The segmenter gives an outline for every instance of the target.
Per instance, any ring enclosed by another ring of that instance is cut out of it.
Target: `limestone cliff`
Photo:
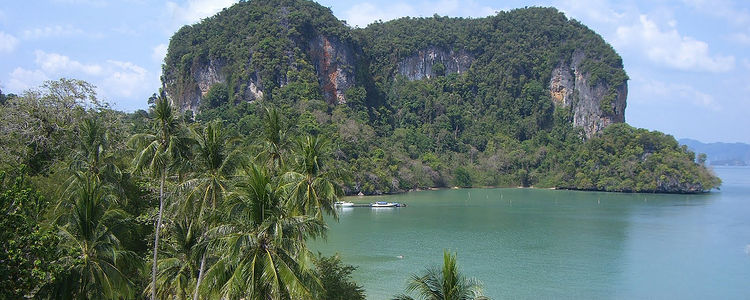
[[[352,47],[343,43],[337,38],[323,35],[318,35],[309,41],[310,56],[314,64],[323,95],[327,102],[333,104],[341,104],[346,103],[345,92],[355,84],[353,71],[355,62]]]
[[[561,63],[552,71],[549,87],[550,97],[559,109],[570,109],[573,114],[573,125],[582,128],[587,138],[591,137],[613,123],[625,122],[624,112],[626,107],[627,89],[627,81],[611,89],[609,83],[603,81],[591,82],[591,75],[583,70],[582,64],[587,55],[582,51],[574,51],[567,63]],[[475,59],[473,55],[465,51],[448,51],[439,47],[431,46],[401,60],[397,65],[398,74],[405,76],[408,80],[417,80],[428,79],[437,75],[434,66],[441,63],[445,74],[467,72]],[[609,108],[602,104],[610,100]]]
[[[318,34],[307,41],[292,41],[292,45],[298,49],[306,49],[306,54],[315,70],[323,97],[328,103],[335,104],[346,103],[345,91],[355,85],[354,67],[355,57],[353,47],[334,37]],[[180,80],[174,76],[163,76],[163,87],[168,98],[183,111],[188,110],[198,111],[202,100],[212,86],[218,83],[228,83],[229,76],[225,61],[219,59],[209,59],[207,63],[202,64],[198,63],[192,65],[187,77]],[[264,99],[265,91],[261,74],[255,70],[244,80],[235,78],[234,86],[245,88],[239,91],[235,91],[243,101],[252,101]],[[273,84],[284,86],[289,83],[289,79],[281,75]],[[250,59],[243,64],[251,66],[254,62]],[[297,67],[292,63],[289,68],[294,71]],[[290,61],[294,61],[293,55],[288,55]],[[305,43],[302,48],[296,44]]]
[[[194,111],[198,111],[202,99],[213,85],[217,83],[225,83],[226,77],[224,70],[225,63],[217,60],[211,60],[206,64],[194,66],[194,70],[189,78],[179,79],[173,77],[163,76],[163,88],[169,100],[182,111],[190,110]]]
[[[627,81],[618,86],[611,87],[609,83],[601,81],[592,82],[590,73],[584,71],[581,66],[586,54],[582,51],[575,51],[567,64],[562,62],[553,70],[549,85],[551,98],[558,108],[570,109],[573,114],[573,125],[582,127],[587,138],[601,131],[611,124],[625,122],[625,114],[627,91]]]
[[[586,137],[591,137],[613,123],[624,122],[627,92],[627,80],[619,55],[599,36],[584,26],[553,9],[537,8],[520,9],[481,19],[468,19],[440,17],[424,18],[404,18],[384,23],[377,22],[365,28],[352,28],[334,17],[330,10],[311,1],[295,0],[243,1],[198,24],[183,27],[172,37],[163,69],[163,88],[170,100],[182,110],[198,111],[213,86],[223,83],[228,101],[235,103],[268,99],[290,103],[302,100],[322,100],[331,105],[347,104],[347,90],[356,86],[357,101],[351,105],[384,106],[389,109],[401,106],[403,100],[396,78],[402,76],[411,81],[430,80],[437,76],[457,74],[458,85],[428,96],[434,97],[449,90],[460,89],[461,103],[474,103],[477,119],[491,110],[496,123],[503,123],[518,139],[525,139],[552,124],[550,98],[557,109],[569,109],[573,125],[583,128]],[[442,103],[430,117],[444,120],[442,107],[450,103]],[[463,121],[450,120],[443,127],[459,130]],[[531,94],[524,94],[526,84],[534,88]],[[474,107],[463,107],[464,112],[473,111]],[[421,112],[410,105],[413,114]]]
[[[305,91],[304,98],[309,99],[320,99],[332,104],[346,103],[346,91],[355,85],[355,65],[357,61],[356,49],[345,23],[335,18],[328,9],[310,1],[294,0],[270,0],[266,1],[243,1],[197,24],[184,26],[171,38],[162,76],[163,88],[168,98],[180,109],[198,111],[208,91],[216,84],[223,83],[227,91],[227,99],[235,103],[290,96],[283,88]]]
[[[465,51],[449,51],[439,47],[432,46],[426,49],[421,50],[413,55],[401,60],[398,64],[398,73],[405,76],[410,80],[428,79],[435,76],[437,71],[446,74],[467,72],[475,58]],[[442,66],[442,70],[436,70],[435,66],[439,64]]]

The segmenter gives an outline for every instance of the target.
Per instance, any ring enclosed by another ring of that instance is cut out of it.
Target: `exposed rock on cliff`
[[[180,109],[197,111],[203,108],[201,103],[212,86],[222,82],[226,88],[227,98],[230,102],[252,101],[276,97],[289,97],[290,93],[306,99],[324,100],[331,104],[346,103],[346,91],[355,85],[355,65],[357,57],[348,27],[331,14],[330,10],[311,1],[285,0],[240,2],[214,16],[194,25],[184,26],[172,37],[163,69],[163,87],[169,99]]]
[[[405,76],[410,80],[418,80],[426,78],[431,78],[437,75],[445,75],[453,73],[459,73],[466,72],[470,67],[475,58],[464,50],[456,52],[452,50],[448,51],[441,48],[432,46],[402,60],[398,64],[398,73]],[[434,68],[439,64],[440,68]],[[444,74],[436,74],[436,72],[442,73]]]
[[[346,103],[345,92],[355,84],[353,71],[355,62],[352,47],[341,42],[338,38],[321,35],[317,35],[309,41],[310,55],[313,61],[324,98],[328,103],[335,104],[341,104]]]
[[[341,104],[346,103],[345,91],[355,85],[355,77],[353,73],[355,61],[354,51],[351,46],[334,37],[317,34],[307,42],[308,55],[314,66],[323,97],[330,104]],[[168,98],[183,111],[188,110],[198,111],[202,100],[214,84],[221,83],[227,83],[229,76],[226,69],[226,63],[217,59],[210,59],[208,63],[192,65],[189,77],[178,83],[178,79],[165,76],[163,86]],[[237,82],[233,82],[234,86],[245,87],[243,91],[237,91],[244,101],[262,100],[265,94],[260,74],[256,70],[246,80],[240,80],[236,78]],[[279,87],[289,84],[289,79],[282,75],[276,83]],[[292,53],[286,53],[290,61],[295,61]],[[297,71],[294,64],[290,62],[290,69]],[[252,65],[254,61],[250,60],[245,65]],[[290,41],[293,46],[297,47],[297,42]]]
[[[575,51],[570,59],[569,64],[561,63],[553,70],[549,85],[551,98],[558,108],[569,108],[573,113],[573,125],[582,127],[587,138],[591,137],[613,123],[625,122],[624,112],[626,107],[627,89],[627,81],[613,88],[605,81],[592,82],[590,73],[584,71],[581,65],[586,55],[581,51]]]
[[[182,111],[190,110],[194,111],[198,111],[202,99],[213,85],[218,83],[222,83],[226,81],[226,76],[224,72],[225,63],[218,60],[211,60],[206,64],[193,66],[195,70],[190,78],[183,78],[181,79],[164,77],[163,87],[168,99]]]

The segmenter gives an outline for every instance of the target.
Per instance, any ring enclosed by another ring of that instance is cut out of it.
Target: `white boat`
[[[382,207],[396,207],[399,205],[396,203],[381,201],[377,201],[379,202],[371,203],[370,206],[373,207],[379,208]]]
[[[340,207],[353,207],[354,205],[354,203],[345,201],[338,201],[334,203],[335,206]]]

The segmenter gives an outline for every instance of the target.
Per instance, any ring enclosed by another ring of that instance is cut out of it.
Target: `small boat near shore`
[[[379,202],[371,203],[370,206],[376,208],[397,207],[396,206],[396,204],[394,203],[382,201],[377,201]]]
[[[337,207],[353,207],[354,205],[354,203],[345,201],[338,201],[333,204]]]
[[[405,204],[393,202],[377,201],[379,202],[372,203],[371,202],[370,207],[376,208],[380,208],[399,207],[404,207],[407,205]]]

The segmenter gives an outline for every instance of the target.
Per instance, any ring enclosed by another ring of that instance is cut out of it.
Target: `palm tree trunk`
[[[195,289],[194,293],[193,300],[198,300],[199,290],[204,270],[206,256],[206,252],[202,255],[201,262],[199,272]]]
[[[162,222],[162,218],[164,199],[164,189],[166,173],[162,173],[160,183],[160,191],[159,198],[160,202],[159,209],[155,231],[154,247],[153,254],[152,279],[152,295],[151,299],[156,300],[157,290],[156,284],[157,270],[158,249],[160,230]]]

